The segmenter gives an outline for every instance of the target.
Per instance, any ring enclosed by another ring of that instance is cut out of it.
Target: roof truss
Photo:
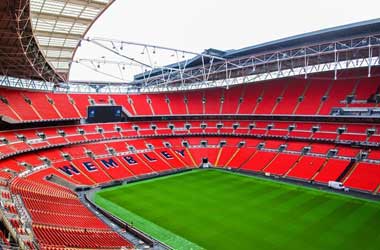
[[[77,47],[79,43],[93,23],[104,10],[114,2],[114,0],[30,0],[31,17],[34,34],[44,55],[49,63],[59,72],[67,75],[70,67],[69,63],[73,58]]]

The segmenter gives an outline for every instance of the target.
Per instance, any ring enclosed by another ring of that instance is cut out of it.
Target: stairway
[[[275,156],[274,158],[273,156],[273,158],[264,168],[259,171],[261,172],[265,172],[265,171],[272,163],[272,161],[273,163],[280,154],[280,152],[278,152]]]
[[[322,109],[322,108],[327,100],[327,98],[325,101],[321,101],[317,111],[315,115],[319,115],[319,114]],[[325,94],[324,95],[325,97],[326,95],[328,99],[328,97],[330,92],[333,86],[333,82],[331,82]]]
[[[306,85],[301,95],[304,98],[311,84],[310,80],[309,80]],[[296,105],[292,113],[294,115],[295,115],[299,107],[303,101],[300,101],[298,100]]]
[[[340,176],[338,177],[336,181],[338,182],[342,182],[342,183],[346,181],[349,177],[355,168],[356,168],[357,164],[356,160],[355,159],[351,159],[350,163],[347,166]]]
[[[293,164],[289,169],[283,176],[283,177],[287,177],[290,172],[295,168],[302,159],[304,156],[305,155],[301,155]]]
[[[282,98],[278,101],[276,101],[276,102],[272,109],[270,114],[274,114],[276,109],[279,105],[283,105],[279,103],[282,103],[284,96],[289,86],[289,83],[287,83],[285,87],[283,89],[279,97],[277,98]]]
[[[318,170],[313,176],[311,179],[313,182],[314,180],[319,174],[322,170],[327,164],[329,160],[330,159],[326,159],[319,169]]]
[[[379,184],[373,193],[373,195],[379,194],[378,193],[380,189],[380,184]]]

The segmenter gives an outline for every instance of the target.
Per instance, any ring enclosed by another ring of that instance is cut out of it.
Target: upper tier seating
[[[116,105],[122,105],[130,115],[139,116],[166,115],[209,114],[261,114],[266,115],[270,114],[279,115],[329,115],[333,108],[344,107],[376,107],[375,98],[380,89],[380,82],[378,77],[367,78],[367,77],[351,80],[340,79],[336,80],[318,80],[312,79],[308,80],[292,79],[273,80],[263,83],[257,83],[233,87],[227,90],[223,89],[213,89],[202,91],[194,91],[163,94],[131,94],[127,95],[111,94],[107,95],[101,94],[67,94],[0,89],[0,116],[4,116],[17,121],[27,121],[86,117],[87,107],[92,104],[109,104],[111,99]]]

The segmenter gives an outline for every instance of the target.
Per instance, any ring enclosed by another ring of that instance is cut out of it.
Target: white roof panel
[[[69,62],[68,58],[72,58],[75,50],[78,45],[80,40],[95,20],[114,0],[31,0],[30,5],[33,31],[38,42],[48,62],[52,64],[58,72],[68,73],[69,67]]]

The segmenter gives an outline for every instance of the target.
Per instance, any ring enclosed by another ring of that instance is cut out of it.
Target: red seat
[[[327,160],[324,158],[322,158],[310,156],[303,156],[298,162],[293,169],[289,172],[287,176],[299,179],[310,180],[317,172],[323,165],[323,163]]]
[[[257,151],[256,152],[248,161],[246,161],[241,167],[241,169],[256,171],[262,171],[272,160],[275,156],[276,156],[277,152]]]
[[[348,187],[357,189],[365,191],[372,192],[376,190],[380,184],[380,168],[379,164],[367,163],[362,162],[364,163],[358,163],[358,164],[352,173],[346,181],[345,181],[344,185],[348,186]]]
[[[346,168],[350,162],[346,160],[334,159],[330,159],[327,163],[318,174],[314,179],[317,182],[324,183],[328,183],[328,181],[336,181],[341,175]]]

